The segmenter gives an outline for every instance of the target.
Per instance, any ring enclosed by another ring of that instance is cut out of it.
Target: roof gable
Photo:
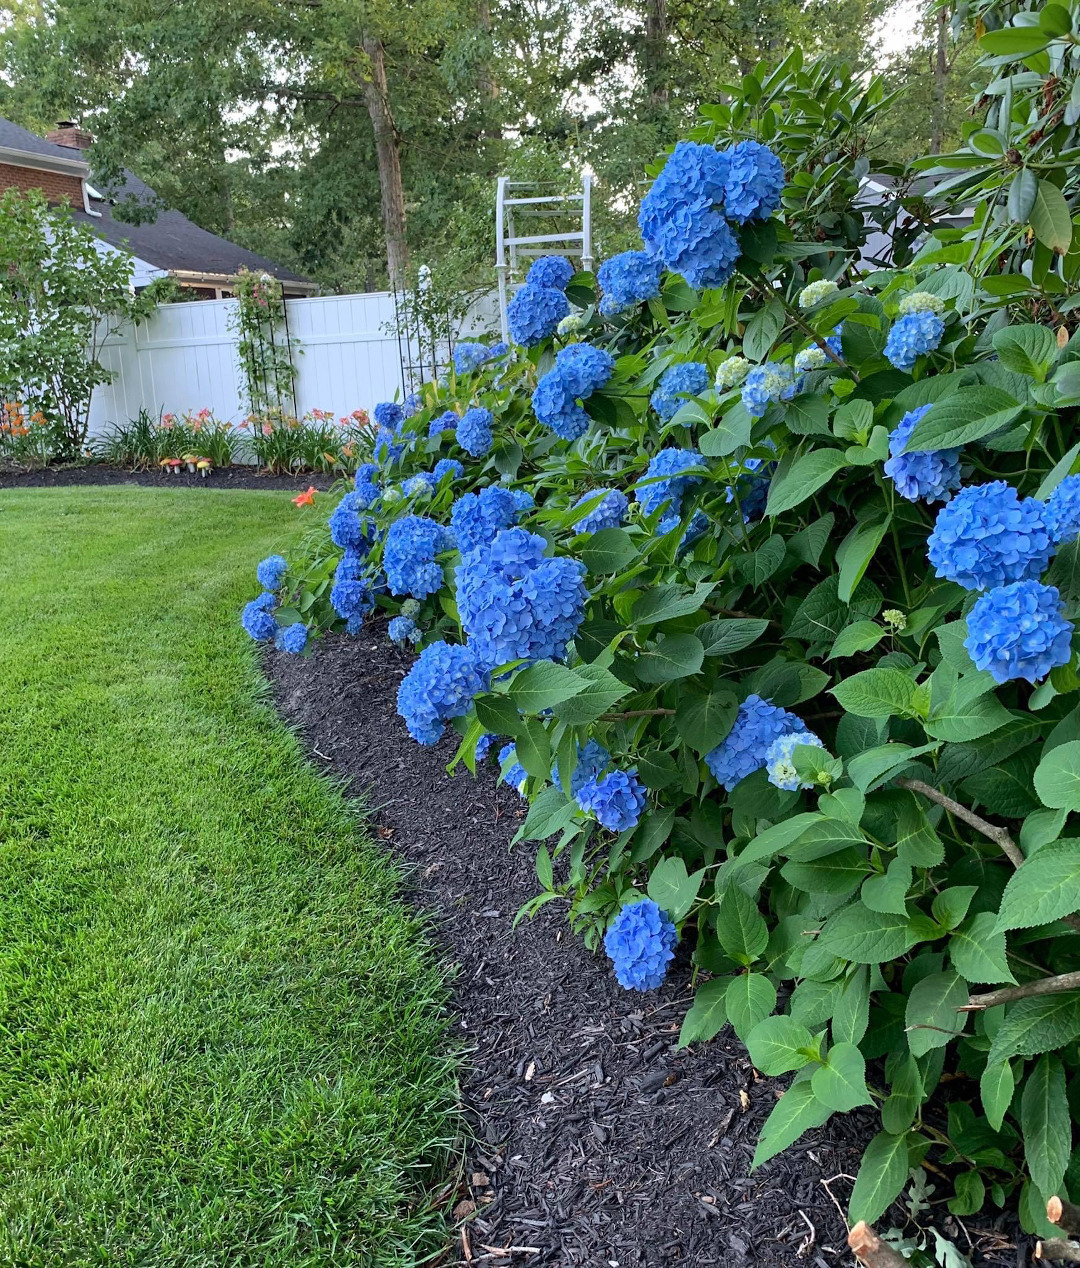
[[[57,145],[5,119],[0,118],[0,148],[43,159],[60,160],[70,166],[79,166],[88,171],[88,165],[81,151],[68,147]]]

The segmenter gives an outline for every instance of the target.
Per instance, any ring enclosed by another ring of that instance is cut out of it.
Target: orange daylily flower
[[[308,505],[312,505],[314,501],[314,496],[317,491],[316,486],[310,486],[307,490],[291,500],[299,508]]]

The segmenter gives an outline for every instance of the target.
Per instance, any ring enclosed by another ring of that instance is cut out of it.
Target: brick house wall
[[[66,198],[75,209],[82,209],[83,203],[81,179],[77,176],[58,173],[4,163],[0,163],[0,192],[13,186],[25,192],[34,188],[42,190],[49,202],[59,202]]]

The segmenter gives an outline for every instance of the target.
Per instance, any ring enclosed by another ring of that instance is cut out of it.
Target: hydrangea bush
[[[1013,1203],[1027,1228],[1046,1233],[1045,1200],[1080,1189],[1068,1100],[1080,1036],[1080,753],[1076,621],[1080,590],[1080,452],[1058,387],[1076,375],[1080,338],[1005,316],[969,273],[941,262],[942,240],[931,237],[907,267],[854,276],[840,255],[799,239],[781,212],[788,198],[778,160],[761,143],[678,145],[641,205],[643,251],[592,278],[569,278],[565,260],[539,266],[518,295],[514,350],[494,358],[472,352],[446,381],[427,385],[412,417],[385,408],[353,491],[320,500],[303,567],[280,578],[268,560],[259,575],[280,585],[244,609],[244,626],[261,641],[299,620],[319,628],[357,628],[376,604],[391,617],[389,638],[420,653],[400,688],[399,711],[416,742],[457,737],[453,768],[498,752],[501,773],[529,805],[517,841],[537,843],[538,892],[525,914],[554,901],[629,990],[655,990],[678,953],[694,963],[696,995],[680,1040],[706,1042],[728,1021],[764,1074],[795,1076],[763,1127],[757,1166],[836,1114],[871,1105],[881,1121],[850,1195],[851,1220],[879,1218],[925,1160],[958,1216]]]

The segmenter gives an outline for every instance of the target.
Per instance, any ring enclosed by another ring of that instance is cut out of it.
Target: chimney
[[[55,129],[47,133],[45,139],[53,144],[81,150],[90,150],[95,140],[91,133],[81,128],[73,121],[59,121]]]

